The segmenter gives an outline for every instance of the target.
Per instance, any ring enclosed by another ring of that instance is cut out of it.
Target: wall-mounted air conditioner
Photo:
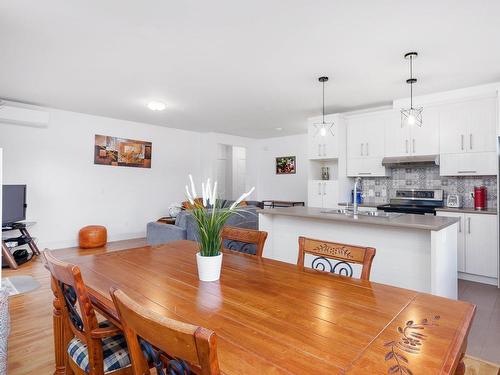
[[[0,102],[0,123],[40,128],[44,128],[48,127],[49,119],[49,113],[46,111],[19,107],[4,103]]]

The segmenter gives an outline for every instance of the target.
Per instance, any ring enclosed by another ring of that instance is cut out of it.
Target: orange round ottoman
[[[104,246],[107,242],[107,231],[104,226],[96,225],[89,225],[91,226],[86,226],[79,230],[79,244],[80,248],[88,249],[91,248],[96,248]]]

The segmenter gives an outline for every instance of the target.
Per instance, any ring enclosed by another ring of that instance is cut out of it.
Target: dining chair
[[[189,210],[193,209],[195,206],[199,206],[203,205],[203,199],[201,198],[194,198],[193,202],[195,203],[191,205],[190,201],[183,201],[181,204],[182,209]]]
[[[268,235],[268,233],[264,231],[228,226],[224,226],[221,232],[222,246],[224,250],[230,250],[255,255],[258,257],[262,257],[264,245]]]
[[[46,250],[43,253],[45,264],[51,274],[52,282],[55,286],[57,299],[63,303],[61,307],[63,322],[66,334],[63,340],[63,344],[67,351],[66,366],[66,374],[89,375],[101,375],[105,374],[122,375],[133,375],[125,338],[119,328],[107,321],[98,323],[95,311],[88,295],[79,267],[56,259],[50,251]]]
[[[165,317],[147,309],[135,301],[121,290],[112,288],[110,292],[119,316],[132,358],[132,365],[135,375],[150,375],[149,369],[143,353],[145,347],[148,352],[152,352],[153,362],[159,374],[163,373],[163,363],[160,358],[168,358],[166,369],[167,374],[181,375],[194,373],[202,375],[220,375],[217,353],[216,334],[212,331],[205,328],[189,324]]]
[[[352,277],[354,272],[351,264],[358,264],[362,265],[361,273],[359,278],[365,280],[369,280],[372,262],[376,252],[375,248],[344,244],[308,238],[300,236],[299,239],[299,246],[298,265],[304,267],[306,253],[314,257],[311,263],[311,268],[323,271],[334,273],[345,276]]]

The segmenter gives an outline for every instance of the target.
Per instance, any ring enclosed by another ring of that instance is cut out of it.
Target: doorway
[[[245,192],[246,184],[246,147],[221,144],[217,144],[218,153],[217,158],[217,173],[216,178],[218,182],[219,198],[223,199],[234,200],[240,197]]]

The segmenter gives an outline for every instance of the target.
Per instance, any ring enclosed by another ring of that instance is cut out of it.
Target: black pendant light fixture
[[[405,59],[409,60],[410,78],[406,80],[406,83],[410,85],[410,108],[406,109],[401,109],[401,125],[402,127],[406,125],[412,126],[416,125],[420,127],[422,126],[422,117],[423,107],[413,107],[413,84],[417,82],[417,79],[413,77],[413,60],[418,57],[418,52],[409,52],[404,55]]]
[[[326,76],[318,77],[318,81],[322,83],[322,88],[323,92],[322,99],[323,99],[322,106],[322,122],[320,123],[314,124],[315,127],[317,131],[316,134],[318,134],[318,131],[321,136],[325,137],[329,131],[333,137],[334,134],[333,131],[334,124],[335,126],[334,122],[325,122],[325,83],[330,79]]]

